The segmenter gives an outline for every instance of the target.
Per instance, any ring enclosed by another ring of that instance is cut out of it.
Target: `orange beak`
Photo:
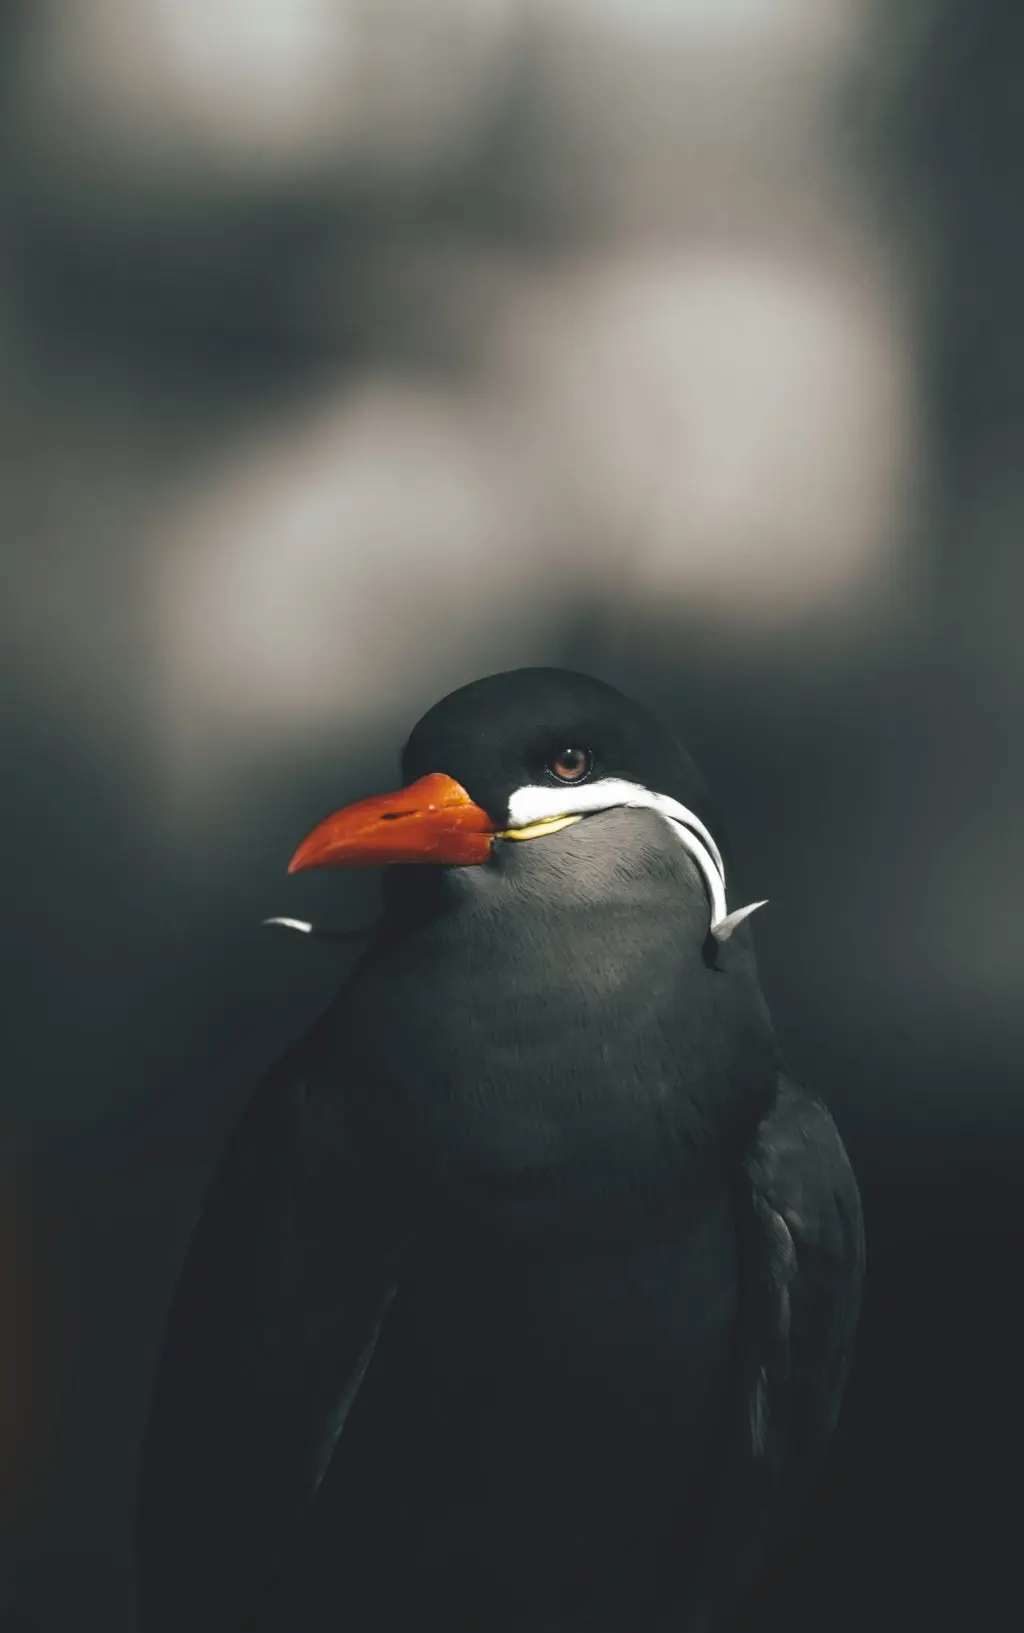
[[[289,863],[289,874],[314,867],[361,867],[403,863],[465,865],[483,863],[490,856],[496,828],[487,813],[473,802],[463,787],[444,773],[430,773],[402,790],[352,803],[325,819],[303,841]]]

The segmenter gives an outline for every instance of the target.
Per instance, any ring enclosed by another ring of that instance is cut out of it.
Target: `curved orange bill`
[[[489,815],[474,803],[463,787],[444,773],[431,773],[399,791],[354,802],[325,819],[303,841],[289,863],[288,873],[319,867],[353,867],[413,863],[469,865],[488,860],[496,831]]]

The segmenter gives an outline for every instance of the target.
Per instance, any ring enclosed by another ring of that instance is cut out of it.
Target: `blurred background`
[[[4,663],[5,1059],[0,1150],[0,1623],[12,1633],[134,1629],[130,1526],[138,1445],[165,1307],[202,1190],[254,1080],[339,985],[350,955],[259,924],[273,912],[364,923],[375,881],[283,873],[294,844],[326,809],[394,782],[399,744],[427,704],[476,675],[533,661],[585,668],[647,700],[682,733],[714,783],[751,891],[772,901],[756,923],[763,977],[788,1061],[831,1101],[864,1184],[871,1274],[857,1369],[833,1462],[798,1544],[747,1608],[745,1630],[1019,1629],[1024,1603],[1009,1524],[1019,1500],[1021,1069],[1024,495],[1023,8],[1008,0],[377,0],[10,0],[0,19],[0,615]]]

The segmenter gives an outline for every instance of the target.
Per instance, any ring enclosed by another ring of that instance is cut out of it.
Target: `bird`
[[[315,825],[288,868],[382,867],[382,918],[338,995],[256,1087],[209,1188],[171,1301],[142,1450],[136,1532],[142,1633],[710,1633],[723,1626],[795,1532],[827,1459],[851,1365],[865,1273],[864,1223],[856,1178],[831,1113],[785,1069],[757,972],[750,905],[730,908],[731,852],[703,779],[689,753],[649,711],[601,680],[557,668],[525,668],[488,676],[452,692],[422,716],[403,748],[401,789],[350,803]]]

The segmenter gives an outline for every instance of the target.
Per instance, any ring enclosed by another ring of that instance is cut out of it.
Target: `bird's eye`
[[[581,747],[568,747],[561,750],[551,761],[548,768],[552,775],[560,781],[573,783],[583,780],[592,768],[592,755],[589,750]]]

